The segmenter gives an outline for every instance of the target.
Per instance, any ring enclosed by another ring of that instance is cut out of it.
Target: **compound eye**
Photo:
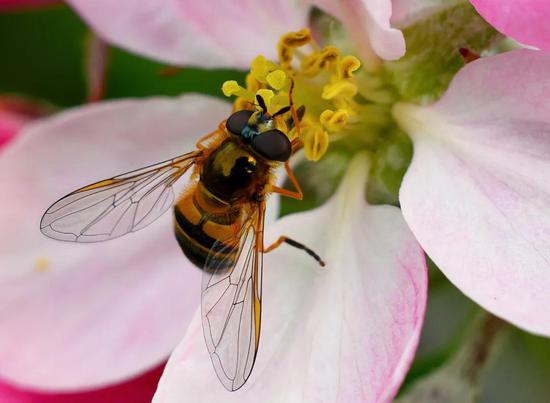
[[[252,146],[253,150],[263,157],[269,160],[284,162],[289,159],[292,151],[291,143],[286,135],[281,131],[277,129],[273,129],[263,132],[252,140]]]
[[[250,110],[241,110],[234,113],[227,119],[226,123],[226,127],[228,131],[235,135],[241,135],[242,130],[247,126],[248,122],[254,111]]]

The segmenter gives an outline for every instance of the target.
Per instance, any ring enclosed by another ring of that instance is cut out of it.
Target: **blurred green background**
[[[73,11],[66,6],[47,6],[37,10],[0,13],[0,48],[1,52],[0,73],[0,92],[31,96],[64,107],[81,104],[86,100],[87,92],[84,75],[87,47],[91,34],[87,27]],[[168,66],[127,53],[119,49],[111,48],[105,98],[140,97],[154,95],[176,95],[186,92],[199,92],[223,97],[220,90],[222,82],[229,79],[244,80],[245,73],[231,70],[209,70],[190,68],[185,69],[172,76],[163,75],[162,71]]]
[[[60,109],[85,103],[88,96],[84,72],[88,44],[92,34],[78,16],[64,5],[45,7],[37,10],[0,13],[0,95],[15,95],[28,97]],[[485,403],[494,402],[526,402],[539,403],[550,402],[550,340],[531,335],[509,326],[501,335],[480,385],[480,401]],[[471,326],[482,311],[448,282],[437,269],[432,267],[430,271],[430,291],[426,322],[418,354],[403,388],[402,397],[414,381],[431,374],[446,365],[453,356],[471,337]],[[245,73],[241,71],[186,68],[170,76],[160,74],[167,66],[112,47],[109,51],[108,71],[104,98],[143,97],[155,95],[177,95],[187,92],[198,92],[222,97],[220,89],[223,82],[230,79],[244,81]],[[309,199],[301,206],[315,206],[319,201]],[[307,168],[302,168],[302,175],[307,174]]]

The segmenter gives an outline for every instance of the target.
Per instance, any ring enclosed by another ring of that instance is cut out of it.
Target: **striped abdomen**
[[[230,248],[238,241],[235,237],[235,229],[240,227],[241,214],[240,209],[213,197],[204,187],[200,181],[196,186],[188,190],[178,201],[174,207],[174,221],[176,238],[184,253],[190,261],[200,268],[204,268],[208,256],[215,243],[216,255],[210,257],[209,265],[223,263],[223,267],[230,266],[236,254],[235,248]]]

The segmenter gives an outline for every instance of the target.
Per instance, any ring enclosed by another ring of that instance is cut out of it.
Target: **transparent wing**
[[[206,343],[216,374],[226,389],[232,391],[239,389],[247,380],[252,370],[258,349],[260,335],[262,263],[264,205],[260,204],[253,209],[249,219],[244,222],[243,226],[234,239],[219,241],[213,246],[205,265],[202,292],[202,322]]]
[[[40,225],[41,231],[47,236],[58,240],[78,242],[95,242],[109,240],[140,229],[150,224],[172,206],[174,198],[173,183],[183,175],[194,163],[200,152],[196,151],[148,167],[133,171],[83,187],[65,196],[50,206],[43,216]]]

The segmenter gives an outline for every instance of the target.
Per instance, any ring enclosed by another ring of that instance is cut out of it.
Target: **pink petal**
[[[393,60],[400,58],[405,54],[405,41],[401,31],[390,26],[390,19],[392,15],[392,0],[344,0],[337,2],[330,0],[309,0],[314,4],[341,21],[353,40],[360,55],[366,61],[372,59],[375,54],[382,59]]]
[[[19,133],[24,126],[33,119],[46,115],[50,112],[42,105],[30,101],[26,99],[10,96],[0,95],[0,149],[12,140],[17,133]]]
[[[471,2],[479,13],[484,18],[498,30],[508,36],[524,44],[534,46],[544,50],[550,50],[550,2],[546,0],[471,0]]]
[[[29,9],[28,8],[43,6],[52,4],[61,3],[61,0],[0,0],[0,11],[9,10]]]
[[[28,119],[27,117],[11,112],[0,110],[0,147],[6,144],[21,130],[25,123],[27,123]]]
[[[230,104],[211,98],[190,95],[175,99],[163,98],[109,102],[75,109],[28,126],[3,152],[0,159],[0,180],[2,184],[0,218],[0,323],[0,377],[23,386],[47,389],[63,389],[90,388],[127,379],[156,365],[167,357],[183,334],[200,298],[200,274],[182,255],[172,233],[171,213],[167,214],[146,229],[109,242],[83,245],[53,241],[39,232],[39,221],[44,210],[59,197],[85,184],[166,159],[193,149],[197,137],[213,130],[230,111]]]
[[[111,386],[99,389],[74,392],[58,393],[49,393],[23,389],[9,385],[0,381],[0,400],[4,403],[115,403],[149,403],[151,400],[156,389],[158,381],[165,365],[160,365],[149,371],[127,381]]]
[[[275,57],[277,40],[284,33],[302,28],[307,24],[308,8],[297,0],[275,0],[259,3],[253,0],[219,0],[206,2],[185,0],[151,0],[147,1],[133,0],[67,0],[81,15],[105,40],[134,52],[166,62],[178,65],[194,65],[206,67],[248,67],[252,59],[259,54],[263,54],[267,57]]]
[[[206,351],[199,315],[195,316],[184,339],[170,358],[154,399],[155,403],[173,403],[185,401],[218,402],[386,402],[394,396],[411,362],[417,345],[425,308],[427,281],[423,254],[403,220],[398,209],[388,206],[368,206],[362,197],[367,171],[363,158],[354,161],[337,195],[321,208],[309,212],[283,217],[266,231],[267,244],[283,233],[308,245],[321,254],[328,264],[322,269],[307,254],[286,245],[264,256],[262,336],[257,361],[249,381],[238,391],[229,394],[217,379]]]
[[[456,76],[442,99],[430,106],[399,105],[393,113],[414,141],[414,158],[401,187],[400,198],[405,219],[427,253],[458,288],[486,309],[529,331],[550,335],[550,175],[550,55],[537,51],[520,50],[477,60],[464,67]]]

